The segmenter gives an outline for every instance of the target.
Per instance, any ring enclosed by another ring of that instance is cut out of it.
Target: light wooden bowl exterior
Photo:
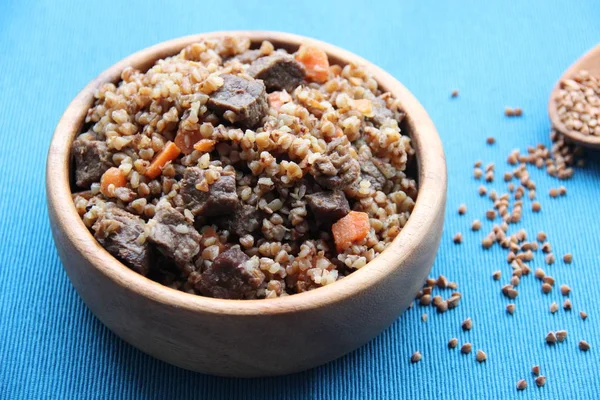
[[[558,116],[557,104],[555,99],[560,86],[560,82],[564,79],[569,79],[574,77],[579,72],[586,69],[591,75],[600,76],[600,43],[580,58],[567,69],[555,85],[551,93],[548,108],[549,117],[554,128],[559,132],[563,134],[574,142],[582,146],[594,149],[600,149],[600,137],[591,135],[586,135],[574,130],[567,129]]]
[[[133,54],[109,68],[88,84],[69,105],[57,127],[49,151],[47,163],[47,186],[48,206],[54,240],[65,269],[76,290],[93,313],[118,336],[139,349],[159,359],[186,369],[222,376],[253,377],[287,374],[317,366],[337,358],[363,345],[389,326],[411,302],[430,271],[440,240],[443,225],[447,183],[444,153],[434,125],[423,108],[407,89],[386,72],[354,54],[325,43],[299,36],[275,32],[241,31],[194,35],[165,42]],[[145,71],[158,59],[175,54],[187,45],[205,38],[244,34],[256,44],[268,39],[276,46],[293,50],[306,41],[325,49],[333,63],[354,62],[368,67],[382,87],[400,99],[407,114],[407,121],[418,157],[419,183],[420,190],[412,216],[395,241],[379,256],[366,266],[340,281],[323,288],[282,298],[263,300],[223,300],[197,296],[170,289],[133,272],[114,258],[99,245],[83,224],[73,205],[69,183],[70,144],[79,131],[96,89],[103,83],[118,81],[122,70],[128,65]]]

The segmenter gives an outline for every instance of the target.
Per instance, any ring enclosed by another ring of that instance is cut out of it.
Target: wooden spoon
[[[555,129],[576,143],[586,147],[600,149],[600,136],[586,135],[574,130],[569,130],[559,118],[557,104],[555,100],[560,89],[560,82],[565,79],[572,79],[580,70],[587,70],[591,75],[600,76],[600,43],[585,54],[568,68],[561,77],[554,87],[551,93],[548,108],[548,113],[552,124]]]

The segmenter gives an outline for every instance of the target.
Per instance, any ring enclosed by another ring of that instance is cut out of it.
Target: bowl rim
[[[87,84],[68,106],[56,127],[49,149],[46,168],[46,186],[49,211],[55,213],[54,229],[58,229],[73,246],[96,269],[113,282],[150,300],[164,305],[195,312],[246,316],[285,313],[310,310],[341,301],[358,294],[385,279],[387,275],[399,268],[406,267],[405,262],[411,253],[418,252],[427,234],[427,228],[444,212],[447,182],[445,158],[441,142],[434,125],[425,110],[412,94],[396,79],[379,67],[359,56],[330,44],[300,35],[270,31],[218,31],[187,36],[165,41],[137,52],[112,65]],[[400,99],[412,132],[411,139],[417,158],[419,182],[419,193],[412,213],[406,224],[398,235],[382,253],[366,265],[343,279],[315,290],[271,299],[241,300],[219,299],[187,293],[170,288],[134,272],[115,258],[99,244],[84,224],[74,206],[69,182],[70,146],[75,136],[79,132],[85,113],[91,104],[96,90],[102,83],[117,81],[123,68],[131,65],[149,67],[158,59],[177,54],[185,45],[205,39],[218,38],[225,36],[246,36],[254,43],[269,40],[276,46],[296,47],[303,43],[319,46],[336,62],[358,64],[369,70],[382,88]]]

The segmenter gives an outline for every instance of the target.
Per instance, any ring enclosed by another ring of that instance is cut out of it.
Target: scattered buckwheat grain
[[[545,256],[545,260],[546,264],[550,265],[554,264],[555,260],[555,256],[551,253],[549,253]]]
[[[541,287],[542,291],[544,294],[548,294],[552,291],[552,287],[551,285],[547,283],[543,283]]]
[[[500,281],[501,275],[502,274],[500,270],[496,270],[498,271],[493,272],[492,276],[494,280],[498,281],[499,279]]]
[[[546,377],[544,376],[539,376],[535,378],[535,382],[538,387],[541,387],[545,385],[546,381]]]
[[[488,249],[492,246],[494,242],[493,241],[490,237],[485,237],[482,241],[482,246],[484,249]]]
[[[558,304],[555,302],[553,302],[550,306],[550,312],[553,314],[557,312],[559,308]]]
[[[538,232],[536,237],[537,241],[541,242],[542,243],[546,241],[547,237],[547,235],[543,232]]]
[[[517,286],[520,284],[520,279],[519,277],[515,275],[516,276],[512,276],[510,282],[511,285],[516,287]]]
[[[563,261],[567,264],[571,264],[572,262],[573,257],[571,253],[568,253],[563,256]]]
[[[456,338],[451,338],[448,342],[448,348],[453,349],[457,347],[458,343],[458,339]]]
[[[509,314],[513,315],[515,311],[516,307],[516,305],[512,303],[506,306],[506,310]]]
[[[584,311],[580,311],[579,313],[580,317],[582,320],[586,320],[587,318],[587,313]]]
[[[527,387],[527,382],[523,379],[522,379],[518,381],[516,385],[517,390],[521,391],[526,389]]]
[[[474,231],[479,231],[481,228],[481,222],[477,219],[472,222],[471,229]]]
[[[447,287],[448,285],[448,279],[443,275],[439,275],[436,281],[436,283],[437,287],[442,288],[442,289]]]
[[[462,243],[462,234],[459,232],[455,234],[453,238],[453,242],[456,244],[458,244]]]
[[[532,367],[532,371],[533,375],[538,376],[539,376],[540,372],[540,368],[539,365],[536,365]]]
[[[535,271],[534,275],[537,279],[541,280],[545,277],[545,273],[542,268],[537,268]]]
[[[582,351],[588,351],[590,349],[590,345],[584,340],[581,340],[578,344],[579,349]]]
[[[472,321],[470,317],[466,318],[461,324],[462,329],[466,331],[467,331],[471,330],[472,326]]]
[[[487,354],[481,350],[477,350],[476,355],[476,360],[481,363],[487,360]]]
[[[496,141],[494,137],[489,137],[486,139],[486,143],[489,145],[493,145],[495,142]]]
[[[554,286],[555,282],[555,279],[551,276],[545,276],[542,280],[543,282],[548,284],[552,286]]]
[[[572,304],[570,299],[566,299],[563,303],[563,308],[565,311],[569,311],[572,310]]]
[[[504,285],[502,288],[502,292],[507,298],[514,299],[518,296],[518,292],[512,285],[508,284],[509,285]]]
[[[564,296],[568,296],[570,294],[571,290],[571,289],[568,285],[564,284],[563,283],[560,287],[561,294]]]
[[[507,261],[508,263],[512,263],[516,258],[516,254],[512,251],[508,253],[507,257]]]
[[[532,204],[532,211],[535,212],[540,212],[541,210],[541,205],[538,201],[534,201]]]
[[[431,295],[424,295],[420,297],[419,301],[420,305],[427,306],[431,304],[432,299]]]
[[[467,208],[466,204],[461,204],[458,208],[458,213],[459,215],[463,215],[466,214],[467,210]]]
[[[454,89],[451,93],[451,97],[454,98],[458,97],[459,93],[460,92],[456,89]]]
[[[555,334],[558,342],[563,342],[567,337],[567,331],[565,330],[557,330]]]
[[[555,333],[551,331],[546,335],[545,341],[546,339],[546,343],[551,344],[555,344],[557,341],[557,337]]]
[[[447,311],[449,307],[448,306],[448,302],[444,300],[444,301],[439,302],[438,306],[437,304],[437,309],[438,313],[443,313]]]
[[[428,316],[425,312],[424,314],[422,314],[421,318],[423,322],[426,322],[428,318]]]
[[[462,354],[469,354],[472,350],[472,344],[470,343],[464,343],[466,344],[462,345],[460,350]]]
[[[419,362],[422,358],[422,356],[420,352],[419,351],[415,351],[412,355],[410,361],[412,362],[410,363],[415,363]]]
[[[456,308],[459,304],[461,297],[461,296],[452,295],[447,301],[448,309],[452,309]]]
[[[544,242],[542,246],[542,251],[545,253],[551,253],[552,249],[552,247],[550,243],[548,242]]]

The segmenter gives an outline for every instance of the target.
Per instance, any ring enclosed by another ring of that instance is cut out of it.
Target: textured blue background
[[[545,297],[532,277],[523,280],[514,317],[504,314],[505,300],[499,293],[500,284],[489,278],[495,269],[510,271],[499,248],[483,253],[478,244],[482,234],[468,230],[472,218],[481,218],[489,203],[474,194],[479,184],[471,178],[473,161],[496,162],[499,176],[505,169],[505,156],[512,148],[548,141],[547,95],[563,69],[600,39],[600,4],[596,1],[421,1],[340,1],[280,2],[272,8],[264,1],[164,1],[0,1],[0,398],[155,399],[202,398],[208,399],[483,398],[598,398],[600,389],[600,298],[598,279],[600,225],[597,218],[600,174],[600,163],[594,159],[567,184],[569,191],[567,198],[547,199],[547,189],[558,183],[538,172],[533,173],[542,200],[543,212],[524,216],[522,225],[532,233],[538,228],[546,229],[558,256],[573,251],[574,263],[568,267],[560,261],[545,270],[572,287],[573,313],[548,314],[550,301],[563,301],[557,290]],[[229,29],[272,29],[308,35],[344,47],[382,66],[404,83],[421,100],[439,129],[447,153],[449,176],[448,214],[442,243],[433,272],[457,281],[464,296],[459,308],[440,316],[416,307],[408,311],[385,332],[358,351],[320,368],[287,377],[257,380],[220,379],[184,371],[148,357],[121,341],[94,318],[72,288],[61,266],[51,238],[45,206],[44,169],[46,153],[54,127],[71,99],[96,74],[130,53],[163,40],[194,33]],[[445,347],[448,338],[455,336],[487,352],[489,359],[484,365]],[[549,349],[542,339],[550,329],[568,329],[567,342]],[[529,369],[539,363],[548,380],[544,389],[535,388]],[[517,120],[503,117],[503,107],[521,106],[526,114]],[[469,315],[474,321],[473,331],[462,333],[459,323]],[[585,354],[577,350],[577,341],[584,337],[594,348]],[[523,377],[531,384],[525,392],[517,393],[514,382]],[[407,361],[414,350],[423,352],[423,361],[413,366]],[[455,232],[463,231],[466,243],[456,247],[450,240]],[[469,205],[468,216],[459,217],[455,210],[462,201]],[[493,148],[485,145],[486,136],[495,136],[499,142]],[[460,98],[450,101],[449,94],[454,87],[460,89]],[[576,314],[582,308],[591,315],[584,323]],[[431,314],[427,323],[421,321],[422,312]]]

